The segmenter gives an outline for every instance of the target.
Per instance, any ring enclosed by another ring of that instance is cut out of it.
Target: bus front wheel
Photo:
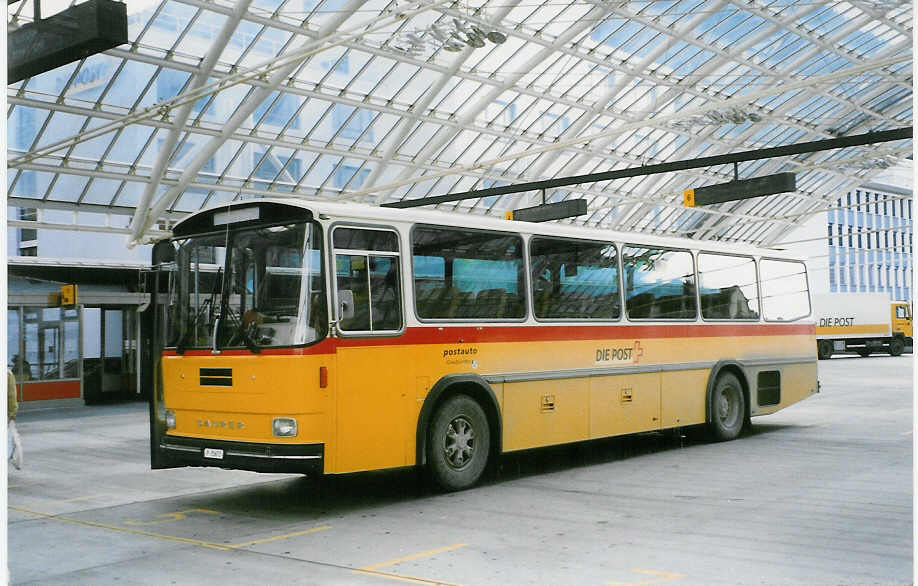
[[[427,447],[427,468],[433,482],[442,489],[449,491],[462,490],[475,484],[485,470],[488,460],[490,448],[490,430],[486,414],[478,403],[469,396],[460,394],[448,398],[435,412],[428,430]]]
[[[717,378],[711,398],[710,411],[710,428],[716,440],[723,441],[735,439],[741,433],[746,417],[745,397],[742,386],[738,378],[730,373],[723,373]]]
[[[889,344],[889,352],[890,356],[899,356],[903,353],[904,349],[904,341],[900,338],[897,337],[892,339]]]

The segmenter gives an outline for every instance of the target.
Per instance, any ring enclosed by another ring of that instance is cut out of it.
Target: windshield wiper
[[[236,335],[240,336],[248,349],[253,353],[260,353],[261,348],[250,334],[246,325],[236,312],[228,305],[226,307],[226,314],[232,323],[232,328],[227,345],[231,344],[234,340]]]
[[[186,349],[188,340],[192,333],[196,330],[199,319],[208,305],[212,302],[209,298],[204,301],[199,309],[192,317],[189,321],[185,330],[182,335],[181,335],[176,348],[176,352],[180,354],[184,353]]]
[[[201,317],[207,309],[208,315],[208,323],[214,322],[214,298],[216,294],[222,290],[222,267],[219,267],[217,272],[211,292],[191,318],[185,330],[177,344],[176,353],[183,354],[186,350],[189,337],[197,330],[197,325]]]

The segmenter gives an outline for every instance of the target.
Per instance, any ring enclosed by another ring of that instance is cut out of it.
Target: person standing
[[[15,425],[15,419],[18,411],[17,388],[15,376],[12,371],[8,369],[8,401],[7,405],[8,417],[8,459],[17,469],[21,469],[22,463],[22,449],[19,435]]]

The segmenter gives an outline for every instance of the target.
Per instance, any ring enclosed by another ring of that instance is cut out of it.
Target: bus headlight
[[[176,420],[175,413],[170,410],[166,410],[165,415],[165,421],[167,429],[174,429],[176,425]]]
[[[293,437],[297,436],[297,421],[293,418],[279,417],[273,419],[273,432],[276,437]]]

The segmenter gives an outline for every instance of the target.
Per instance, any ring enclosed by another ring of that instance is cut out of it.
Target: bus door
[[[150,441],[151,469],[160,469],[176,467],[184,465],[167,459],[159,447],[167,428],[164,401],[161,367],[162,350],[166,345],[170,317],[176,300],[171,298],[174,290],[172,282],[177,274],[177,266],[175,262],[175,248],[171,241],[161,241],[154,245],[152,255],[152,273],[149,277],[152,283],[150,304],[153,309],[153,334],[144,341],[152,345],[148,355],[152,356],[153,384],[149,402],[150,416]]]
[[[334,472],[349,472],[414,464],[415,432],[412,415],[418,412],[414,390],[414,367],[411,347],[401,343],[405,322],[398,235],[394,230],[337,226],[332,232],[334,279],[334,296],[336,335],[340,338],[336,359],[336,429]]]

